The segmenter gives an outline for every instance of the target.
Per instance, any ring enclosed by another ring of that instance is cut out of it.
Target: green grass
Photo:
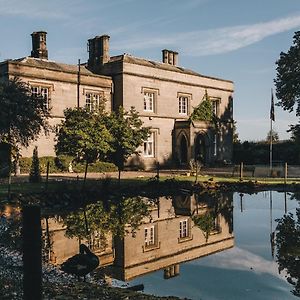
[[[76,179],[70,180],[66,178],[58,179],[52,178],[48,183],[48,190],[53,192],[58,191],[65,191],[75,189],[80,190],[83,186],[83,181],[82,177],[78,182]],[[46,190],[45,182],[39,183],[31,183],[27,182],[25,177],[22,182],[16,182],[11,184],[11,193],[39,193]],[[134,187],[138,189],[144,186],[149,179],[149,177],[138,177],[136,178],[121,178],[120,188],[125,189]],[[198,176],[197,182],[203,182],[212,181],[218,183],[232,184],[241,182],[238,177],[225,177],[204,175],[206,176]],[[281,178],[259,178],[245,177],[242,182],[245,183],[250,182],[256,182],[260,184],[272,186],[273,185],[284,184],[284,180]],[[87,179],[86,186],[87,190],[90,187],[97,188],[95,187],[103,188],[107,183],[107,185],[119,187],[118,182],[116,178],[109,178],[108,183],[103,182],[107,179]],[[175,176],[160,176],[160,182],[173,178],[177,181],[182,182],[188,182],[192,183],[195,182],[195,176],[189,176],[177,175]],[[3,182],[0,186],[0,196],[6,196],[8,191],[8,184]],[[296,183],[300,184],[300,178],[288,179],[287,186]]]

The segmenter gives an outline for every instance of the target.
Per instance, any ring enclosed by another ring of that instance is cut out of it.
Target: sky
[[[78,60],[87,61],[87,40],[97,35],[110,34],[110,56],[126,53],[155,61],[161,61],[161,50],[165,48],[179,52],[179,65],[205,75],[232,80],[235,86],[234,99],[234,118],[237,122],[237,130],[240,140],[256,141],[266,139],[270,126],[270,111],[271,89],[275,89],[273,80],[276,76],[276,63],[281,52],[287,52],[292,43],[294,32],[300,30],[300,0],[184,0],[106,0],[0,0],[0,61],[28,56],[31,50],[31,33],[40,30],[47,31],[47,45],[50,60],[73,64],[77,64]],[[273,127],[281,139],[289,139],[288,125],[299,122],[294,113],[284,112],[281,107],[275,107],[275,122]]]

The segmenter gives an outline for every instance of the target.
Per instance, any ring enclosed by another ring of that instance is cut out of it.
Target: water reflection
[[[205,299],[213,299],[224,294],[231,300],[234,291],[238,298],[249,299],[287,299],[294,296],[288,292],[293,288],[293,294],[299,297],[299,287],[300,269],[299,262],[300,236],[299,207],[295,215],[295,208],[299,206],[299,194],[261,193],[256,195],[238,194],[234,196],[235,210],[233,214],[233,195],[214,192],[191,195],[186,191],[182,191],[182,195],[152,199],[141,197],[108,199],[87,205],[71,212],[64,212],[42,210],[43,216],[42,220],[44,241],[44,260],[59,265],[79,252],[79,244],[84,243],[100,258],[100,264],[96,276],[104,279],[109,283],[114,278],[124,281],[132,280],[132,284],[144,283],[147,293],[170,294],[195,299],[200,291]],[[6,230],[0,230],[1,243],[20,249],[20,229],[21,219],[20,208],[3,205],[0,209],[0,226]],[[238,276],[240,281],[239,285],[227,291],[232,281]],[[233,216],[235,224],[235,237],[233,233]],[[202,283],[200,288],[198,282],[201,278]],[[209,255],[221,251],[219,255]],[[214,289],[217,283],[220,290]],[[158,269],[162,272],[152,273]],[[287,285],[286,280],[294,286]],[[231,248],[236,247],[228,251],[222,251]]]
[[[277,258],[279,272],[285,272],[287,281],[294,286],[292,293],[296,296],[300,297],[300,210],[298,207],[296,210],[296,216],[290,213],[277,220],[278,224],[276,230],[276,245],[277,251],[276,260]]]
[[[191,260],[230,248],[234,246],[232,210],[233,194],[203,193],[199,195],[192,195],[184,194],[172,198],[160,197],[156,199],[142,198],[128,198],[121,201],[114,201],[98,202],[87,206],[79,211],[63,216],[52,218],[44,218],[43,224],[46,246],[46,256],[51,263],[60,264],[78,252],[79,243],[86,243],[100,258],[100,267],[98,275],[103,278],[114,278],[126,281],[138,276],[164,268],[164,278],[168,279],[179,275],[180,271],[179,263]]]

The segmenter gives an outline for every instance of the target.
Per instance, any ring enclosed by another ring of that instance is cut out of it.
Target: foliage
[[[36,146],[33,151],[33,154],[31,167],[29,175],[29,181],[34,183],[41,182],[40,166],[39,164],[38,151],[37,146]]]
[[[242,143],[233,143],[233,162],[236,163],[244,162],[246,164],[269,164],[269,157],[270,145],[266,141],[258,142],[250,142],[246,141]],[[300,147],[294,142],[290,140],[286,141],[279,141],[273,145],[273,161],[286,162],[290,164],[300,164],[300,157],[298,149]]]
[[[213,121],[213,119],[214,117],[212,104],[206,90],[205,89],[205,94],[202,101],[199,105],[195,107],[190,117],[190,120],[201,121]]]
[[[96,232],[104,239],[107,234],[110,233],[114,236],[119,237],[123,237],[130,232],[137,230],[141,223],[143,218],[149,214],[148,209],[148,205],[139,197],[133,197],[131,198],[125,198],[112,200],[100,201],[96,203],[87,205],[85,208],[78,212],[70,214],[64,218],[64,223],[67,227],[66,233],[68,237],[77,237],[81,239],[90,239],[92,234]],[[86,224],[84,214],[85,212],[87,222]]]
[[[279,135],[277,131],[276,133],[276,131],[272,129],[273,130],[269,130],[269,131],[266,138],[266,142],[270,142],[272,136],[272,142],[275,143],[279,141]]]
[[[5,245],[5,247],[15,250],[22,251],[22,231],[21,233],[22,225],[22,220],[20,211],[20,207],[13,207],[9,205],[0,206],[0,236],[1,244]]]
[[[205,214],[198,216],[193,216],[192,219],[195,225],[196,226],[200,228],[202,230],[205,237],[207,243],[210,233],[213,231],[214,227],[214,217],[210,212],[206,212]]]
[[[296,218],[290,213],[277,220],[278,224],[276,230],[277,230],[276,237],[277,254],[276,256],[279,267],[279,272],[284,270],[287,275],[287,281],[294,286],[293,294],[300,297],[300,209],[297,207],[296,214]]]
[[[103,114],[91,112],[81,108],[69,108],[64,111],[65,118],[62,122],[57,133],[57,143],[55,147],[57,155],[61,155],[61,154],[73,156],[78,161],[85,161],[89,163],[99,160],[104,159],[107,152],[111,150],[110,144],[109,144],[112,138],[104,123],[104,118]]]
[[[49,173],[55,173],[68,172],[68,168],[69,164],[74,158],[70,156],[62,155],[58,157],[45,156],[47,157],[40,157],[39,160],[41,173],[46,173],[47,165],[48,161],[50,164]],[[97,161],[97,162],[89,164],[89,172],[113,172],[117,170],[116,166],[112,163],[108,162]],[[32,158],[21,157],[19,162],[22,175],[23,174],[27,174],[30,172],[30,168],[32,163]],[[74,172],[81,173],[85,171],[85,164],[80,162],[73,162],[72,164]]]
[[[278,105],[279,105],[285,110],[292,112],[295,108],[296,116],[300,116],[300,30],[294,33],[293,44],[290,48],[287,53],[281,52],[280,57],[276,63],[277,65],[277,75],[275,80],[277,98],[279,99]],[[300,124],[295,125],[291,125],[289,130],[292,134],[292,138],[299,137],[294,141],[298,146],[298,151],[300,147]]]
[[[33,141],[40,133],[42,129],[48,133],[49,127],[47,120],[49,113],[44,104],[44,99],[32,95],[30,86],[16,78],[12,80],[0,82],[0,140],[14,146],[19,145],[27,147],[31,141]]]
[[[276,63],[277,65],[277,75],[275,80],[276,90],[276,95],[279,100],[278,104],[285,110],[292,112],[296,106],[296,115],[300,117],[300,31],[294,33],[293,44],[290,48],[287,53],[281,52],[279,59]]]
[[[117,111],[111,113],[110,115],[106,117],[106,125],[112,137],[110,144],[112,151],[109,152],[109,157],[112,162],[118,167],[119,172],[124,169],[124,164],[129,157],[133,154],[138,154],[137,148],[142,144],[149,134],[149,128],[143,127],[143,124],[139,117],[139,116],[135,109],[132,106],[129,112],[125,111],[121,106]]]

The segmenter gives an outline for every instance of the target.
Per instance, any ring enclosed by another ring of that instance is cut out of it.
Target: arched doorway
[[[188,155],[188,149],[186,137],[183,135],[182,134],[180,141],[180,162],[181,164],[185,164],[187,163]]]
[[[195,160],[199,161],[203,164],[205,164],[207,161],[207,154],[206,147],[207,147],[206,143],[205,136],[204,134],[198,134],[195,141]]]

